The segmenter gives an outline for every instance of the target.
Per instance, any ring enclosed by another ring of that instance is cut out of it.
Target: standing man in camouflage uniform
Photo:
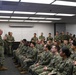
[[[4,50],[5,54],[8,54],[8,43],[7,38],[7,34],[5,34],[4,38],[3,36],[4,44]]]
[[[54,36],[54,40],[60,40],[59,32],[57,31],[56,30],[56,35]]]
[[[12,37],[12,32],[8,32],[7,40],[8,42],[9,48],[8,55],[11,55],[13,53],[12,50],[12,42],[14,42],[15,41],[13,35]]]
[[[34,35],[31,39],[31,41],[37,43],[35,42],[39,39],[36,37],[36,33],[34,33]]]
[[[39,40],[45,41],[45,36],[44,38],[43,33],[41,33],[40,37],[39,35]]]
[[[0,70],[6,70],[8,69],[3,66],[4,62],[4,43],[1,36],[3,32],[0,28]]]
[[[51,33],[49,33],[47,39],[48,42],[50,40],[53,41],[53,36],[52,38]]]

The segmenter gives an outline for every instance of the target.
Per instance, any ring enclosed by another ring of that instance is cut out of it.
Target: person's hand
[[[47,75],[52,75],[50,73]]]
[[[44,70],[47,70],[47,67],[45,65]]]
[[[76,61],[73,61],[73,64],[76,65]]]
[[[38,63],[35,65],[38,66],[40,64]]]

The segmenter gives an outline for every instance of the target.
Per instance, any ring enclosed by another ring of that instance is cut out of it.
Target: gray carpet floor
[[[24,74],[20,74],[19,70],[17,68],[16,69],[12,59],[12,57],[7,57],[6,55],[5,60],[4,66],[8,68],[8,70],[4,71],[0,71],[0,75],[32,75],[30,73]]]

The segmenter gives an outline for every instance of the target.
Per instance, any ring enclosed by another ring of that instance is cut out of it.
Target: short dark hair
[[[35,47],[36,43],[34,42],[31,42]]]
[[[24,39],[22,40],[25,42],[28,40]]]
[[[37,34],[35,33],[34,33],[35,35]]]
[[[51,48],[51,46],[50,45],[46,45],[46,49],[47,47],[49,51]]]
[[[49,33],[50,35],[52,34],[50,33]]]
[[[55,47],[59,53],[60,50],[60,47],[57,45],[55,45]]]
[[[68,50],[70,49],[66,47],[62,47],[62,52],[65,53],[65,54],[68,58],[71,54],[70,50]]]

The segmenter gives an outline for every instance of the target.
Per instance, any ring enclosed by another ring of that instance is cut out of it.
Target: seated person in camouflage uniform
[[[31,68],[34,73],[36,73],[36,71],[44,67],[44,66],[49,64],[49,63],[52,58],[52,53],[48,50],[50,50],[50,46],[49,45],[45,45],[44,48],[45,51],[41,53],[41,55],[39,61],[35,64],[33,65],[35,66],[31,66]]]
[[[71,74],[72,68],[72,60],[69,58],[71,54],[70,50],[66,47],[63,47],[60,51],[60,55],[62,58],[62,59],[59,64],[58,64],[56,68],[55,68],[49,73],[46,75],[73,75]]]
[[[32,41],[30,45],[31,49],[24,60],[23,60],[22,64],[23,63],[22,67],[23,71],[22,69],[21,73],[25,73],[28,69],[30,65],[31,65],[36,61],[37,57],[37,53],[38,53],[36,48],[35,47],[36,44],[33,42]]]
[[[43,46],[44,46],[40,40],[39,39],[36,43],[36,47],[38,50],[38,54],[43,52]]]
[[[50,60],[50,63],[49,63],[50,64],[44,67],[45,67],[37,71],[37,74],[39,74],[39,75],[47,75],[50,71],[52,71],[54,68],[56,68],[56,67],[59,63],[61,61],[61,57],[60,57],[59,53],[58,53],[60,49],[58,46],[52,45],[51,51],[52,51],[53,54],[53,58]],[[41,72],[41,73],[40,72]],[[40,74],[39,73],[40,73]]]
[[[60,46],[62,49],[62,47],[66,47],[70,48],[69,39],[65,38],[64,38],[63,42]]]
[[[17,58],[18,62],[19,66],[20,64],[20,63],[23,57],[26,55],[27,49],[28,48],[26,39],[23,39],[23,47],[21,49],[19,54]]]
[[[73,64],[73,74],[71,75],[76,75],[76,40],[73,40],[73,42],[71,46],[72,52],[71,57]]]
[[[21,40],[19,45],[17,49],[15,50],[13,50],[13,56],[15,60],[16,58],[17,53],[18,54],[21,49],[23,45],[23,40]]]

